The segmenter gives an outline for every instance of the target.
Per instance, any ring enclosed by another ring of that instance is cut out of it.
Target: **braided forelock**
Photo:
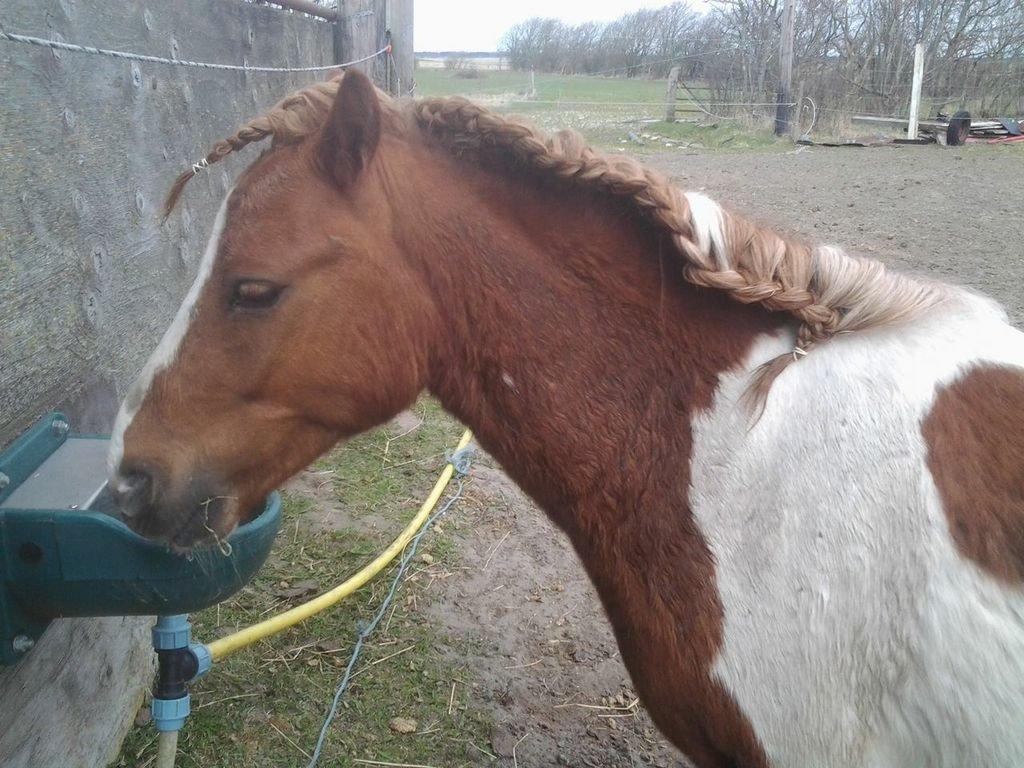
[[[793,360],[834,335],[898,322],[939,302],[944,294],[940,285],[888,272],[880,262],[854,257],[836,248],[812,248],[724,210],[721,219],[728,252],[716,260],[711,248],[698,247],[690,201],[665,175],[624,156],[609,157],[590,148],[578,133],[565,130],[550,137],[532,126],[496,114],[461,97],[423,99],[412,106],[416,120],[428,131],[459,146],[503,149],[529,165],[576,184],[597,188],[615,196],[632,199],[644,216],[667,233],[684,261],[683,277],[694,285],[723,291],[740,303],[759,304],[769,310],[788,312],[799,321],[796,350],[762,366],[750,392],[754,400],[762,402],[774,378]]]
[[[297,142],[314,132],[322,125],[334,100],[341,78],[329,80],[315,83],[288,96],[270,110],[239,127],[234,134],[215,143],[204,159],[178,176],[167,195],[163,210],[164,220],[173,211],[187,183],[203,169],[218,162],[248,145],[272,137],[274,146]]]

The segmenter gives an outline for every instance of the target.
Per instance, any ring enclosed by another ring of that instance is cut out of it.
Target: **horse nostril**
[[[152,503],[154,492],[154,482],[152,474],[143,468],[137,467],[126,467],[118,475],[115,481],[113,489],[123,510],[128,514],[132,514]]]
[[[123,482],[130,494],[140,496],[147,495],[152,486],[152,477],[148,473],[141,471],[134,471],[124,477]]]

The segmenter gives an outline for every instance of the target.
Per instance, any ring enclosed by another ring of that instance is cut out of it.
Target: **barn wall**
[[[236,172],[252,157],[229,159],[192,182],[180,210],[163,226],[157,214],[170,181],[211,143],[294,88],[324,75],[228,72],[132,62],[0,41],[0,82],[4,83],[0,112],[0,406],[0,443],[7,442],[41,413],[65,402],[76,415],[100,425],[108,422],[117,400],[166,326],[192,276],[217,207]],[[98,0],[6,0],[0,10],[0,20],[8,31],[166,57],[275,66],[310,66],[334,62],[332,25],[297,14],[231,0],[146,0],[122,4]]]
[[[324,75],[229,72],[125,61],[79,53],[58,52],[0,40],[0,442],[3,446],[47,410],[66,408],[76,429],[108,430],[119,400],[171,318],[192,279],[217,207],[235,175],[254,155],[230,159],[191,182],[179,210],[163,225],[157,215],[171,179],[203,154],[208,145],[291,90]],[[6,766],[100,766],[116,751],[149,682],[153,655],[147,650],[149,620],[117,619],[57,621],[23,662],[0,673],[0,764]],[[275,66],[310,66],[334,63],[333,25],[294,13],[233,0],[5,0],[0,6],[0,24],[10,32],[159,56],[205,61]]]

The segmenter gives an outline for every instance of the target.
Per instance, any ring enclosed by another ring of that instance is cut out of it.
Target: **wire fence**
[[[306,768],[314,768],[318,765],[332,724],[337,714],[338,707],[354,675],[354,668],[361,655],[365,642],[374,632],[385,616],[404,580],[409,565],[416,553],[424,536],[453,506],[462,496],[464,489],[464,480],[470,470],[470,464],[476,450],[471,444],[449,456],[449,462],[454,469],[453,481],[455,485],[455,491],[451,493],[443,505],[428,518],[421,529],[409,543],[402,555],[388,591],[371,620],[359,627],[350,657],[342,677],[337,685]]]
[[[912,62],[884,65],[856,59],[827,58],[802,60],[796,64],[793,76],[793,93],[813,99],[820,114],[828,117],[826,123],[836,124],[856,115],[906,117],[909,113],[913,75]],[[922,118],[945,116],[965,108],[975,117],[1016,117],[1024,114],[1024,57],[957,59],[932,58],[926,60],[921,91],[920,114]],[[717,56],[680,62],[683,80],[704,84],[710,92],[714,101],[749,101],[770,100],[776,86],[773,79],[763,77],[753,82],[741,57]]]
[[[789,107],[790,116],[780,121],[795,137],[817,131],[818,136],[888,132],[899,125],[868,127],[854,124],[853,118],[863,115],[905,120],[909,113],[912,69],[881,65],[859,67],[856,81],[848,73],[849,62],[801,62],[794,74],[791,99],[781,104],[776,100],[774,81],[751,88],[748,77],[737,63],[736,48],[714,48],[699,54],[690,54],[581,74],[549,73],[505,69],[488,59],[488,67],[478,67],[471,58],[459,60],[458,67],[449,67],[446,93],[460,93],[530,117],[546,128],[575,127],[594,133],[629,135],[630,126],[663,121],[671,114],[677,122],[744,124],[752,130],[771,130],[779,107]],[[969,77],[953,79],[940,62],[925,70],[919,115],[922,120],[944,119],[965,108],[975,117],[990,115],[1017,117],[1024,115],[1024,60],[1006,60],[996,67],[988,63],[974,66]],[[680,71],[677,91],[673,96],[661,71],[670,64]],[[429,87],[418,92],[432,95],[430,76],[423,70],[417,78]],[[885,92],[863,84],[873,79],[887,83]],[[432,70],[435,80],[440,70]]]

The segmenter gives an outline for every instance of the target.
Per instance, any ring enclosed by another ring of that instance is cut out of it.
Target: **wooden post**
[[[777,106],[775,126],[775,134],[781,136],[788,132],[792,110],[790,106],[793,62],[793,51],[795,28],[795,0],[785,0],[781,24],[779,85],[777,91]]]
[[[535,70],[531,68],[531,77],[530,98],[535,99],[537,95],[535,79]]]
[[[395,95],[409,93],[413,83],[413,72],[415,63],[413,41],[413,18],[414,0],[339,0],[335,30],[335,60],[340,63],[368,56],[383,48],[390,42],[392,49],[390,57],[385,55],[355,66],[372,78],[377,85]]]
[[[414,0],[390,0],[389,28],[391,36],[393,66],[392,93],[399,96],[410,93],[414,84],[415,57],[414,52]]]
[[[909,117],[907,132],[907,139],[914,140],[918,138],[918,128],[921,90],[923,79],[924,55],[923,43],[919,42],[915,46],[913,78]]]
[[[668,77],[666,93],[666,109],[665,118],[666,122],[675,122],[676,102],[676,96],[680,71],[680,65],[675,65],[670,71]]]
[[[798,84],[797,98],[795,102],[796,106],[795,110],[791,110],[790,115],[789,133],[794,140],[801,138],[800,129],[800,124],[802,116],[802,105],[804,98],[805,83],[801,79]]]
[[[356,47],[354,34],[356,25],[361,19],[355,17],[354,2],[339,0],[336,19],[334,26],[334,63],[340,63],[358,58],[355,53]],[[365,68],[360,67],[365,72]]]

